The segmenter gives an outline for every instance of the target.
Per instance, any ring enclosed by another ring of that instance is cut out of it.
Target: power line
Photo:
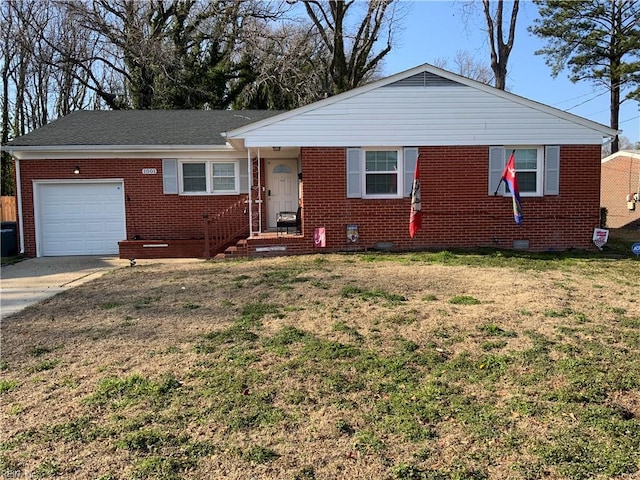
[[[567,112],[575,108],[585,104],[609,92],[608,91],[608,90],[603,91],[603,92],[596,95],[592,97],[567,109],[564,110],[567,111]]]
[[[553,106],[556,107],[560,106],[562,104],[570,102],[586,96],[592,95],[595,92],[591,92],[587,93],[570,98],[554,103]],[[604,93],[608,92],[607,91],[606,89]]]
[[[633,120],[638,120],[636,119],[640,118],[640,115],[636,115],[636,116],[628,118],[628,119],[623,120],[619,122],[621,124],[626,123]]]

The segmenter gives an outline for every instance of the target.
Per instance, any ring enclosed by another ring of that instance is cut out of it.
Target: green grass
[[[353,285],[344,287],[341,292],[341,296],[344,298],[356,298],[365,302],[375,302],[379,300],[385,301],[388,306],[395,306],[407,300],[403,295],[386,292],[381,289],[367,289]]]
[[[477,305],[481,303],[480,300],[477,299],[471,296],[459,295],[460,296],[455,296],[450,299],[449,302],[450,304],[461,305]]]
[[[40,362],[34,366],[29,368],[29,372],[35,373],[44,371],[51,370],[56,367],[56,365],[60,362],[56,360],[45,360],[41,362]]]
[[[494,323],[488,323],[479,325],[478,330],[485,334],[488,337],[515,337],[518,335],[514,332],[505,330],[499,326]]]
[[[0,379],[0,395],[3,394],[8,393],[14,390],[18,387],[19,383],[18,381],[5,379]]]
[[[145,402],[154,405],[162,405],[169,401],[171,394],[181,387],[181,383],[172,376],[166,376],[157,380],[149,379],[139,374],[133,374],[123,378],[113,377],[107,378],[100,383],[96,391],[85,400],[86,405],[101,406],[109,405],[114,409],[125,407],[133,403]]]
[[[400,255],[376,254],[307,262],[297,259],[289,266],[250,269],[251,262],[225,264],[216,271],[216,289],[226,296],[207,301],[206,296],[182,299],[167,306],[160,296],[139,292],[133,301],[98,301],[92,312],[123,307],[139,310],[140,318],[126,330],[153,324],[165,307],[180,315],[202,315],[205,320],[191,338],[171,339],[171,344],[131,352],[128,362],[106,365],[83,358],[99,374],[89,379],[64,371],[68,348],[54,347],[56,340],[24,347],[23,359],[15,356],[1,365],[0,395],[13,417],[28,414],[31,405],[12,396],[54,376],[43,391],[52,399],[77,396],[66,418],[47,423],[33,422],[0,442],[0,471],[23,471],[30,455],[38,458],[29,465],[35,478],[74,476],[71,465],[49,453],[58,444],[61,450],[95,449],[126,460],[127,473],[111,468],[94,474],[96,479],[135,478],[162,479],[204,478],[201,470],[221,460],[250,475],[288,467],[286,478],[303,479],[327,478],[313,451],[305,450],[299,464],[293,464],[289,436],[295,436],[302,450],[326,440],[333,450],[327,457],[351,468],[358,463],[380,465],[381,479],[489,480],[495,468],[512,480],[555,478],[571,480],[633,478],[640,469],[640,419],[633,403],[640,391],[640,325],[633,290],[626,290],[617,300],[588,304],[571,281],[552,284],[561,300],[547,305],[528,304],[507,313],[484,311],[490,300],[482,292],[479,299],[432,285],[410,292],[368,278],[366,287],[351,278],[335,282],[332,261],[375,268],[379,262],[396,262],[399,269],[416,264],[502,268],[505,275],[554,271],[617,279],[629,276],[638,264],[624,259],[617,270],[591,257],[543,257],[491,252],[482,255],[444,252]],[[470,315],[468,324],[455,322],[461,314]],[[111,329],[127,340],[125,329]]]
[[[276,452],[269,448],[259,445],[255,445],[244,452],[242,456],[244,460],[251,463],[264,464],[276,459],[278,456]]]

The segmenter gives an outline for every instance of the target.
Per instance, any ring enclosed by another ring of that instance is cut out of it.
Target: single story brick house
[[[620,151],[608,156],[602,160],[601,175],[601,206],[607,209],[606,226],[610,228],[633,228],[640,229],[640,151]]]
[[[254,111],[83,111],[70,114],[3,146],[16,160],[21,250],[28,256],[119,254],[122,258],[207,257],[223,252],[252,256],[378,249],[405,250],[491,246],[542,251],[592,248],[592,230],[599,225],[601,143],[619,132],[608,127],[426,64],[288,112]],[[511,198],[499,179],[510,152],[515,153],[524,217],[521,227],[514,223]],[[422,227],[412,239],[409,234],[410,193],[417,158],[420,163]]]

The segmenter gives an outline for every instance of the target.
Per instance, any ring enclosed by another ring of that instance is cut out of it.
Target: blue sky
[[[392,50],[385,58],[383,72],[385,76],[397,73],[424,63],[433,63],[438,59],[449,58],[448,69],[455,70],[454,57],[459,50],[470,52],[476,60],[489,66],[490,57],[484,18],[481,14],[481,3],[477,0],[477,15],[465,18],[462,12],[462,0],[423,0],[410,2],[406,1],[404,6],[409,12],[402,22],[403,28]],[[537,15],[537,7],[531,2],[524,0],[520,5],[514,48],[509,58],[507,88],[510,92],[572,113],[605,125],[609,125],[609,96],[607,91],[588,82],[571,83],[568,79],[568,71],[563,71],[554,80],[543,56],[533,53],[545,45],[543,41],[528,32],[527,28]],[[640,136],[639,105],[637,101],[625,101],[621,107],[620,126],[623,136],[636,143]],[[505,6],[505,14],[510,14],[510,4]]]

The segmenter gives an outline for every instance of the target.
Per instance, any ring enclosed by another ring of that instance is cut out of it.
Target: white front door
[[[266,215],[267,213],[267,229],[276,229],[276,217],[279,212],[286,211],[291,211],[296,212],[298,208],[298,164],[297,159],[288,159],[286,160],[267,160],[266,170],[267,198]]]

